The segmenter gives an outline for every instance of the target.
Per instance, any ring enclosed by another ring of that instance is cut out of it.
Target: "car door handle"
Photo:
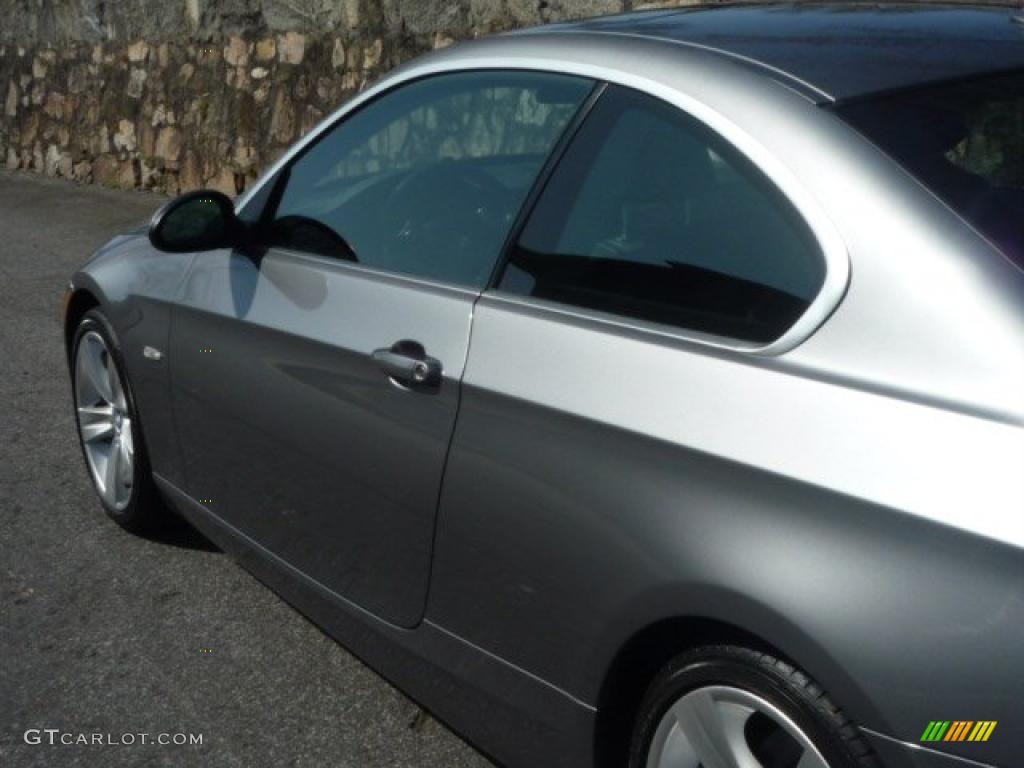
[[[441,382],[442,366],[441,361],[427,355],[422,345],[413,341],[403,340],[396,343],[389,348],[381,348],[371,352],[371,357],[386,374],[400,384],[408,386],[437,386]]]

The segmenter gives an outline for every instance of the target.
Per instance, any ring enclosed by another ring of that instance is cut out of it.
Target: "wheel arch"
[[[626,764],[630,740],[637,709],[647,688],[658,672],[676,656],[692,648],[708,644],[738,644],[766,651],[779,651],[758,636],[734,624],[703,616],[685,616],[679,615],[658,620],[638,630],[620,647],[608,666],[600,687],[595,730],[595,754],[599,758],[598,768],[612,768]]]
[[[690,613],[663,613],[660,618],[635,623],[636,629],[617,645],[604,667],[599,689],[594,734],[594,752],[598,757],[598,768],[612,768],[625,764],[637,709],[646,690],[659,671],[678,655],[699,646],[729,644],[743,646],[775,656],[807,672],[857,724],[877,724],[878,713],[854,681],[843,670],[840,664],[804,630],[785,617],[762,605],[754,604],[736,594],[711,597],[717,605],[731,605],[733,609],[729,614],[704,605]]]
[[[70,362],[75,331],[85,313],[91,309],[102,306],[98,291],[89,286],[87,287],[73,287],[71,296],[68,300],[63,320],[63,328],[65,348],[67,358]]]

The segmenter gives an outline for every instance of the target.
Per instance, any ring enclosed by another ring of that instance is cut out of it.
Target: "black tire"
[[[101,504],[109,516],[122,527],[130,532],[142,535],[150,535],[164,529],[170,514],[164,505],[154,484],[142,432],[142,427],[133,391],[128,379],[122,350],[112,326],[100,309],[94,308],[85,313],[77,326],[72,340],[70,362],[72,393],[72,402],[76,405],[77,368],[76,363],[79,346],[85,335],[91,331],[102,337],[109,353],[114,360],[130,417],[134,457],[132,471],[131,494],[127,503],[123,508],[117,509],[107,503],[97,488],[90,468],[76,408],[76,430],[87,474]]]
[[[672,705],[686,694],[707,686],[726,686],[743,690],[765,700],[782,713],[806,735],[831,768],[880,768],[880,764],[861,732],[810,677],[790,664],[766,653],[739,646],[717,645],[697,648],[680,655],[667,665],[650,685],[640,705],[632,739],[628,764],[630,768],[646,768],[650,748],[659,724]],[[768,762],[771,767],[788,768],[791,762],[783,757],[776,763]]]

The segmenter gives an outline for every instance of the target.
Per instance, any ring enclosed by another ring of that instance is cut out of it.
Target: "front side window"
[[[836,107],[836,112],[894,158],[1005,253],[1015,263],[1024,268],[1024,73],[1018,72],[917,88],[851,102]]]
[[[750,162],[712,132],[671,105],[625,88],[609,88],[592,110],[546,186],[500,278],[499,290],[750,342],[767,343],[781,336],[803,313],[824,283],[824,260],[815,238],[795,210]]]
[[[288,169],[280,199],[266,229],[270,244],[346,259],[371,267],[473,287],[484,286],[516,214],[550,152],[594,84],[581,78],[544,73],[479,71],[436,76],[402,86],[355,112],[305,151]]]

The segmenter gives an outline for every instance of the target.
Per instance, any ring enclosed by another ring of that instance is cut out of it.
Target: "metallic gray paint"
[[[172,379],[171,398],[185,460],[185,491],[195,499],[213,499],[209,506],[216,514],[327,586],[396,625],[412,627],[421,619],[425,604],[440,482],[458,404],[458,388],[468,347],[473,293],[380,275],[328,259],[272,251],[259,258],[223,251],[204,253],[191,270],[175,314],[169,356]],[[443,381],[436,390],[408,392],[384,375],[369,354],[403,339],[415,339],[444,364]]]
[[[794,89],[721,55],[667,42],[565,32],[477,41],[408,65],[326,122],[405,79],[457,68],[520,67],[576,72],[646,90],[688,109],[746,152],[796,203],[830,245],[831,269],[850,270],[799,334],[777,348],[751,350],[680,332],[490,293],[480,296],[307,256],[272,251],[258,264],[239,253],[158,254],[141,238],[122,240],[91,260],[73,280],[102,304],[120,335],[159,485],[176,507],[317,622],[496,758],[510,765],[593,765],[605,675],[620,649],[641,630],[675,616],[707,617],[755,634],[809,671],[872,737],[890,768],[949,768],[960,761],[911,746],[930,719],[972,717],[1001,721],[989,743],[937,745],[943,752],[1006,768],[1024,757],[1024,730],[1015,724],[1024,658],[1024,488],[1024,275],[874,147]],[[446,369],[437,395],[401,391],[368,364],[367,353],[402,338],[418,338]],[[147,344],[168,353],[159,361],[142,356]]]
[[[155,480],[167,500],[203,533],[221,545],[245,567],[340,642],[498,762],[515,766],[588,766],[598,764],[599,756],[594,753],[595,709],[524,670],[468,642],[425,618],[415,630],[402,629],[377,617],[320,584],[228,524],[157,474]]]

